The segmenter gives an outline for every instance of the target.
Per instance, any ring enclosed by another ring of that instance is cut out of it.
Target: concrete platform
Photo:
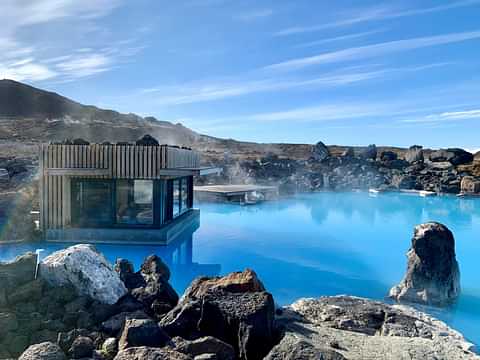
[[[194,186],[194,194],[197,200],[208,200],[219,201],[238,202],[243,203],[248,198],[250,194],[262,194],[264,200],[272,200],[278,198],[278,187],[274,186],[250,185],[239,184],[241,185],[220,185],[198,186]]]
[[[145,228],[128,229],[124,228],[80,228],[58,229],[50,229],[46,231],[45,240],[49,242],[74,243],[90,243],[144,245],[167,245],[179,238],[192,234],[200,227],[200,211],[197,209],[192,209],[159,229]]]

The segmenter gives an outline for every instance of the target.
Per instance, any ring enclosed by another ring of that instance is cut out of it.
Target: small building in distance
[[[216,168],[200,168],[200,154],[190,149],[158,144],[154,141],[134,144],[122,143],[116,144],[93,144],[83,143],[79,146],[73,143],[41,145],[40,152],[40,227],[46,241],[71,242],[155,244],[168,244],[183,233],[195,231],[199,225],[199,211],[193,208],[193,177],[218,172]]]

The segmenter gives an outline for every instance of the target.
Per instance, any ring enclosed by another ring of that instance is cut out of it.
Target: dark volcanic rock
[[[148,134],[146,134],[140,139],[136,141],[136,145],[151,146],[158,146],[159,144],[158,140],[156,139],[152,136]]]
[[[118,351],[118,341],[117,339],[112,337],[113,338],[107,338],[102,345],[101,351],[103,356],[108,360],[110,360],[114,358]]]
[[[472,176],[466,176],[462,178],[461,183],[461,192],[467,194],[479,194],[480,192],[480,179],[478,179]]]
[[[37,262],[37,255],[33,253],[27,253],[27,254],[17,257],[14,261],[6,263],[0,263],[0,288],[5,289],[7,292],[12,289],[24,284],[28,282],[32,282],[35,277],[36,266]]]
[[[459,269],[455,254],[455,243],[453,235],[449,229],[443,225],[435,222],[429,222],[415,227],[411,248],[407,254],[408,262],[406,275],[399,285],[393,287],[390,291],[390,297],[400,301],[407,301],[440,305],[452,302],[457,298],[460,292],[460,278]]]
[[[49,342],[42,343],[30,346],[19,358],[19,360],[66,360],[65,355],[58,345]]]
[[[424,155],[422,146],[415,145],[410,147],[407,151],[405,155],[405,160],[410,163],[424,162]]]
[[[240,359],[261,359],[273,345],[276,339],[274,323],[274,303],[271,294],[265,292],[263,286],[256,276],[254,272],[248,270],[242,273],[234,273],[224,277],[212,278],[200,278],[193,282],[189,289],[187,289],[180,303],[160,321],[160,326],[172,336],[180,336],[184,338],[189,338],[201,336],[212,336],[232,345]]]
[[[343,152],[341,155],[341,156],[346,158],[350,158],[355,156],[354,149],[351,147],[347,147]]]
[[[160,277],[167,281],[170,279],[170,271],[168,267],[161,259],[161,258],[156,255],[149,255],[145,260],[141,266],[141,273],[143,274],[147,281],[152,280],[158,280],[155,278]]]
[[[193,357],[189,356],[177,351],[171,349],[167,347],[163,348],[137,347],[130,348],[121,351],[116,355],[115,360],[193,360]]]
[[[445,162],[447,161],[456,166],[459,165],[470,163],[474,160],[474,155],[462,149],[456,148],[450,148],[448,149],[443,149],[432,152],[429,157],[430,161],[435,162]]]
[[[179,338],[173,339],[175,344],[175,350],[187,354],[191,356],[198,356],[204,354],[214,354],[217,359],[228,360],[235,360],[235,352],[232,346],[216,338],[209,336],[190,341]]]
[[[472,345],[456,332],[441,322],[408,306],[388,305],[384,303],[356,297],[344,296],[334,296],[315,299],[301,299],[283,309],[277,320],[285,334],[265,359],[346,359],[353,360],[376,359],[403,359],[422,360],[426,359],[471,360],[479,358],[469,350]]]
[[[391,151],[382,151],[380,155],[380,160],[383,162],[388,162],[392,161],[397,160],[397,155],[395,152]]]
[[[133,311],[141,309],[145,310],[150,315],[158,317],[169,311],[177,305],[179,299],[178,295],[168,281],[170,277],[170,271],[163,261],[157,255],[151,255],[145,259],[139,272],[134,272],[133,264],[128,261],[123,259],[117,260],[115,268],[124,284],[130,293],[120,299],[116,306],[124,312]]]
[[[238,353],[239,359],[260,359],[267,354],[274,342],[275,337],[274,318],[274,304],[273,297],[268,292],[258,292],[254,293],[232,294],[225,294],[220,296],[212,295],[207,296],[203,299],[201,319],[199,319],[198,326],[200,333],[210,335],[218,338],[234,346]]]
[[[95,348],[93,340],[88,337],[84,337],[80,336],[74,340],[69,351],[69,353],[72,359],[92,358]]]
[[[195,279],[186,291],[184,297],[194,299],[200,298],[212,291],[224,291],[232,293],[257,292],[265,291],[265,288],[263,284],[258,278],[255,272],[250,269],[246,269],[242,272],[233,272],[222,277],[202,277]]]
[[[90,142],[81,138],[77,138],[72,141],[73,146],[74,145],[90,145]]]
[[[320,141],[315,145],[313,146],[312,151],[312,158],[316,161],[322,161],[329,157],[330,155],[329,149],[327,147],[324,143]]]
[[[119,349],[122,350],[132,347],[144,346],[157,347],[161,347],[165,345],[170,341],[170,337],[159,327],[157,323],[149,319],[134,319],[126,321],[119,343]]]
[[[125,259],[117,259],[114,269],[119,274],[120,278],[124,283],[127,289],[134,289],[140,287],[142,287],[146,285],[145,279],[143,277],[140,273],[135,273],[134,268],[132,263]]]
[[[340,360],[347,360],[343,355],[332,349],[324,348],[318,348],[304,340],[290,339],[286,339],[272,349],[272,350],[264,360]]]
[[[123,328],[127,320],[134,319],[150,319],[143,311],[139,310],[134,312],[125,312],[117,314],[108,319],[101,324],[101,330],[110,335],[116,336]]]
[[[368,146],[360,151],[359,155],[361,158],[375,160],[377,156],[377,148],[375,144],[372,144]]]

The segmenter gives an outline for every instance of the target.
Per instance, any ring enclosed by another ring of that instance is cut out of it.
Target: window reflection
[[[119,180],[117,183],[116,195],[117,211],[117,223],[122,224],[128,224],[149,225],[153,224],[153,182],[150,180]]]
[[[180,193],[181,190],[180,185],[180,179],[178,179],[173,181],[173,217],[175,217],[179,215],[181,210]]]
[[[182,212],[187,210],[188,208],[188,178],[182,178],[181,181],[181,210]]]
[[[92,180],[74,180],[72,183],[72,226],[91,227],[107,226],[111,225],[113,217],[112,204],[112,185],[110,181]],[[103,211],[98,211],[100,207]]]

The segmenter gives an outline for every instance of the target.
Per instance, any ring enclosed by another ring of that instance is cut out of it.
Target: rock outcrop
[[[177,305],[179,298],[176,292],[168,281],[170,278],[170,271],[166,265],[157,255],[152,255],[147,257],[141,267],[140,271],[135,272],[132,264],[126,260],[118,259],[115,268],[119,275],[126,285],[133,300],[142,305],[142,309],[146,309],[147,314],[154,316],[158,318],[169,311]]]
[[[261,157],[254,160],[246,159],[239,162],[218,163],[217,166],[224,166],[225,170],[222,176],[227,183],[253,183],[269,185],[277,185],[281,194],[290,194],[298,192],[312,192],[324,190],[367,190],[373,188],[386,190],[409,189],[458,194],[461,190],[460,186],[462,178],[466,176],[475,176],[480,178],[479,164],[473,161],[473,155],[462,149],[450,149],[434,151],[426,150],[417,145],[411,147],[407,150],[390,148],[378,148],[374,145],[361,148],[342,148],[334,146],[324,149],[319,153],[324,154],[329,150],[329,156],[313,156],[310,152],[302,159],[274,155]],[[310,148],[316,149],[316,144]]]
[[[360,151],[359,156],[362,158],[366,159],[375,160],[377,156],[377,148],[375,144],[370,144],[372,145],[369,145],[365,148]]]
[[[178,336],[188,339],[203,336],[211,336],[229,344],[234,348],[239,359],[261,359],[273,345],[277,336],[274,324],[274,303],[272,295],[265,291],[263,285],[251,269],[244,272],[231,274],[225,277],[209,278],[200,278],[194,281],[186,291],[179,304],[160,321],[160,326],[172,337]]]
[[[364,299],[342,296],[297,301],[289,307],[275,310],[273,299],[253,270],[247,270],[213,278],[204,277],[196,279],[185,292],[176,306],[167,312],[155,312],[155,300],[164,299],[164,292],[155,292],[153,304],[135,296],[147,292],[147,288],[159,289],[168,282],[170,271],[158,256],[148,256],[137,273],[128,260],[118,260],[116,268],[122,281],[129,284],[127,293],[114,304],[107,304],[79,294],[79,289],[71,285],[54,287],[44,280],[31,278],[35,265],[31,254],[17,259],[18,263],[4,264],[0,267],[3,279],[11,279],[11,269],[19,269],[19,285],[12,284],[4,306],[0,306],[0,359],[44,360],[82,359],[129,360],[149,359],[190,360],[221,359],[225,360],[322,359],[339,360],[374,359],[441,359],[462,360],[479,359],[470,350],[471,345],[458,333],[449,328],[443,323],[413,309],[400,305],[389,305]],[[82,260],[88,263],[91,259],[87,257]]]
[[[43,342],[45,343],[36,344],[29,347],[19,358],[19,360],[67,360],[65,355],[58,345],[51,342]]]
[[[89,297],[102,303],[109,304],[115,304],[127,291],[122,281],[102,254],[97,251],[94,246],[81,244],[54,253],[44,259],[40,264],[40,274],[50,285],[59,287],[67,285],[75,288],[78,293]]]
[[[424,158],[423,147],[418,145],[412,145],[407,151],[405,155],[405,160],[410,163],[424,162]]]
[[[330,153],[328,148],[322,141],[319,142],[313,146],[312,151],[312,158],[317,161],[322,161],[329,157]]]
[[[461,192],[464,194],[480,194],[480,179],[478,179],[472,176],[466,176],[462,178],[461,185]]]
[[[295,359],[312,360],[316,359],[353,360],[396,360],[400,359],[427,360],[447,359],[452,360],[480,359],[469,349],[473,346],[465,340],[461,335],[443,323],[411,308],[398,305],[391,306],[382,303],[360,298],[344,296],[322,297],[318,299],[303,299],[282,310],[282,315],[276,319],[284,328],[284,335],[280,343],[273,348],[266,358],[270,360],[285,359]]]
[[[447,227],[439,223],[433,222],[429,222],[415,227],[411,247],[407,254],[408,261],[406,274],[402,281],[391,289],[389,296],[398,301],[416,302],[418,303],[442,305],[450,303],[456,299],[460,293],[460,276],[459,269],[455,254],[455,241],[452,233]]]

